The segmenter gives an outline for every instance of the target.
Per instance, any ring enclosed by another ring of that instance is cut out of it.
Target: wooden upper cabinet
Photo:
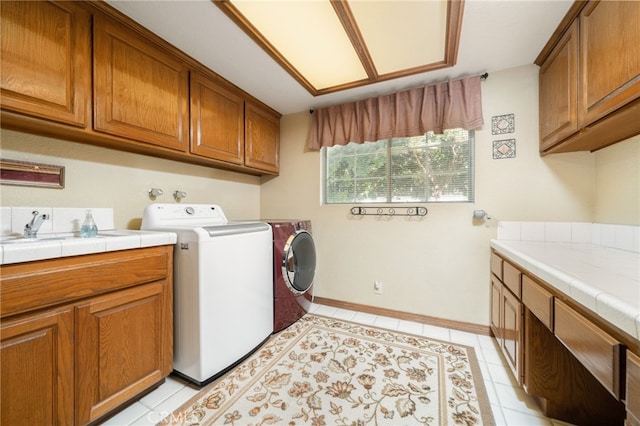
[[[193,59],[101,1],[24,1],[2,0],[0,4],[1,17],[0,86],[1,126],[6,128],[150,155],[257,175],[279,173],[279,114]]]
[[[536,60],[536,64],[540,65],[540,150],[541,154],[580,151],[594,151],[627,139],[640,133],[640,34],[640,1],[604,1],[594,0],[575,2],[554,34]]]
[[[245,166],[272,173],[278,173],[279,169],[279,116],[246,101],[245,106]]]
[[[167,51],[128,28],[97,14],[94,18],[94,127],[97,131],[180,151],[187,151],[189,132],[189,80],[187,64]]]
[[[601,1],[589,3],[580,14],[580,62],[579,121],[583,126],[592,123],[640,96],[640,1]]]
[[[192,153],[203,156],[236,164],[242,165],[244,160],[244,99],[239,95],[223,87],[218,83],[200,73],[193,71],[191,75],[191,138],[190,149]]]
[[[540,129],[540,149],[544,150],[556,144],[576,132],[578,127],[577,120],[578,54],[578,22],[575,21],[553,50],[547,60],[541,65],[539,73],[539,83],[540,101],[539,105]]]
[[[4,1],[0,2],[1,19],[0,88],[2,109],[84,128],[89,125],[91,84],[90,14],[75,2],[26,1]]]

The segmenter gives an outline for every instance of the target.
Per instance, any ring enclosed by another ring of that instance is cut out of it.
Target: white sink
[[[6,236],[0,237],[0,245],[9,244],[21,244],[42,243],[52,241],[77,240],[89,241],[93,238],[112,238],[132,235],[132,233],[113,231],[107,231],[98,233],[96,237],[87,238],[83,238],[76,234],[63,234],[45,235],[34,237],[10,236]]]
[[[175,244],[177,238],[175,233],[152,231],[145,231],[118,229],[100,231],[96,237],[86,238],[80,237],[79,232],[47,233],[41,234],[35,238],[26,238],[18,234],[0,236],[0,265],[47,259],[112,251],[171,244]]]
[[[11,236],[9,237],[0,237],[0,244],[4,245],[5,244],[24,244],[37,243],[51,241],[58,241],[63,240],[74,237],[38,237],[33,238],[21,237],[15,237]]]

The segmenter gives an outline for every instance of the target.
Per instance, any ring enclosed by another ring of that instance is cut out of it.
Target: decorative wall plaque
[[[492,119],[492,135],[500,134],[504,134],[513,133],[515,130],[515,119],[514,114],[505,114],[507,115],[493,116]]]
[[[0,184],[9,185],[56,188],[60,189],[64,188],[64,167],[59,166],[11,160],[0,159]]]
[[[509,139],[507,140],[503,140],[493,141],[493,159],[516,158],[516,139]]]

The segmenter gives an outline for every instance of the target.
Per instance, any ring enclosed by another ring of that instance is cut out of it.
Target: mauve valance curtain
[[[481,76],[476,76],[463,79],[445,82],[354,102],[317,109],[314,113],[309,144],[310,149],[319,149],[324,146],[344,145],[350,142],[362,143],[367,141],[371,142],[394,137],[408,137],[422,135],[430,131],[440,135],[446,129],[461,128],[468,130],[479,130],[483,124],[481,97]]]

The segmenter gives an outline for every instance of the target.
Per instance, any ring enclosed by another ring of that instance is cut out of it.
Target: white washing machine
[[[194,204],[190,205],[157,203],[147,206],[144,212],[141,229],[170,231],[177,233],[177,241],[174,252],[174,373],[200,386],[210,382],[233,367],[261,346],[273,331],[273,244],[271,226],[263,222],[229,222],[220,206],[212,204]]]

